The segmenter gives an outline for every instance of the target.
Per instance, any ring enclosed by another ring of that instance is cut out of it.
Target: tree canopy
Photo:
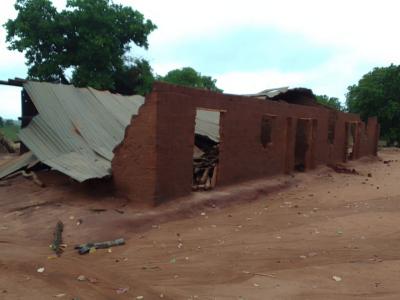
[[[372,71],[366,74],[359,80],[358,84],[354,85],[348,87],[348,92],[346,96],[346,100],[349,112],[359,113],[364,120],[371,116],[377,116],[381,126],[381,134],[390,146],[395,142],[400,143],[400,66],[392,65],[386,67],[374,68]]]
[[[163,81],[169,83],[190,87],[205,89],[212,91],[219,92],[223,92],[223,90],[218,88],[216,85],[217,80],[209,76],[204,76],[200,73],[190,67],[185,67],[181,69],[170,70],[165,76],[157,76],[157,80]]]
[[[336,109],[340,111],[344,111],[345,108],[342,105],[338,98],[334,97],[330,97],[326,95],[316,95],[317,102],[321,104],[326,105],[332,108]]]
[[[139,47],[148,48],[148,35],[157,28],[150,20],[146,20],[141,13],[129,7],[116,4],[109,0],[67,0],[66,8],[60,11],[55,8],[50,0],[17,0],[15,5],[18,15],[14,20],[8,20],[4,25],[7,31],[6,40],[9,44],[9,49],[24,52],[28,68],[28,77],[34,79],[67,83],[67,71],[72,71],[71,82],[77,86],[90,86],[100,89],[118,90],[122,85],[122,91],[126,90],[126,79],[123,74],[128,75],[135,83],[142,82],[147,82],[148,78],[153,76],[149,64],[143,60],[130,58],[128,54],[133,44]],[[128,91],[133,92],[131,87]]]

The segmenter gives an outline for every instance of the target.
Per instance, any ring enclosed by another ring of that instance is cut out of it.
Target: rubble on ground
[[[328,164],[328,167],[332,168],[336,173],[348,174],[359,175],[359,173],[353,168],[354,169],[350,169],[344,166],[345,165],[337,164]]]

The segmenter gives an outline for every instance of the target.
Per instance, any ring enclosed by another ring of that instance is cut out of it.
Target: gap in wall
[[[355,140],[357,124],[355,123],[348,123],[349,125],[347,128],[347,148],[346,150],[347,160],[351,160],[355,158],[354,155],[355,151]]]
[[[304,172],[306,168],[306,158],[307,152],[310,146],[309,143],[309,137],[310,133],[309,126],[309,120],[303,119],[298,119],[297,121],[295,141],[295,162],[294,166],[295,170],[302,172]]]
[[[201,191],[213,189],[217,184],[217,180],[220,144],[220,123],[221,111],[197,108],[196,111],[193,156],[193,172],[192,191]]]

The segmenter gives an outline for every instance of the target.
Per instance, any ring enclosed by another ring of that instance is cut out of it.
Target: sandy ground
[[[8,186],[0,187],[0,299],[100,299],[247,299],[400,299],[400,152],[388,149],[380,152],[380,159],[366,159],[348,164],[359,171],[360,175],[339,174],[326,167],[320,167],[314,171],[274,179],[277,184],[286,182],[287,188],[268,193],[262,192],[256,197],[243,197],[243,193],[229,194],[234,204],[227,206],[217,201],[224,192],[216,193],[214,204],[184,213],[179,212],[180,207],[170,203],[150,212],[147,208],[136,208],[121,199],[113,198],[107,189],[94,184],[81,187],[60,176],[51,173],[40,176],[48,186],[42,189],[23,177],[11,179]],[[125,237],[127,245],[79,256],[73,248],[75,244],[92,240],[98,241]],[[59,219],[65,223],[64,241],[68,246],[60,258],[54,258],[49,247],[55,225]],[[135,219],[153,212],[154,217],[141,224]],[[247,188],[246,184],[235,188],[239,191]],[[85,275],[85,281],[77,280],[78,275]],[[43,266],[44,272],[36,272]]]

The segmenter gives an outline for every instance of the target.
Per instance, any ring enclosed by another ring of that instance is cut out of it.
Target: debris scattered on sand
[[[83,275],[79,275],[77,278],[78,281],[86,281],[86,277]]]
[[[45,185],[38,177],[35,172],[31,171],[24,170],[13,173],[5,178],[9,178],[8,179],[21,175],[27,179],[31,179],[34,183],[40,187],[45,187]]]
[[[45,187],[45,185],[38,177],[35,172],[31,171],[30,172],[26,171],[22,171],[22,173],[23,177],[32,179],[33,182],[40,187]]]
[[[94,284],[98,282],[98,280],[96,278],[90,277],[89,276],[88,281],[93,284]]]
[[[342,280],[342,278],[338,276],[334,276],[336,275],[332,276],[332,279],[336,281],[337,282],[343,281]]]
[[[54,232],[54,239],[52,244],[51,247],[58,257],[59,256],[60,256],[63,251],[62,246],[62,234],[64,227],[63,223],[60,221],[58,221]]]
[[[93,253],[97,249],[105,249],[110,248],[116,246],[124,245],[126,241],[122,238],[121,238],[111,241],[99,242],[82,244],[75,246],[75,249],[77,249],[79,254]]]
[[[244,274],[247,274],[255,276],[263,276],[267,277],[276,278],[276,275],[274,274],[259,273],[257,272],[243,271]]]
[[[129,291],[129,287],[126,287],[122,288],[118,288],[116,291],[117,294],[123,294],[128,292]]]
[[[354,169],[350,169],[344,166],[345,165],[337,164],[328,164],[328,168],[329,167],[335,171],[337,173],[348,174],[359,175],[359,173],[353,168]]]
[[[61,298],[66,296],[66,294],[62,293],[58,294],[53,296],[56,298]]]
[[[99,213],[107,211],[107,209],[99,208],[90,208],[89,210],[96,213]]]
[[[37,269],[38,274],[39,273],[43,273],[45,270],[45,268],[43,267],[41,267]]]

